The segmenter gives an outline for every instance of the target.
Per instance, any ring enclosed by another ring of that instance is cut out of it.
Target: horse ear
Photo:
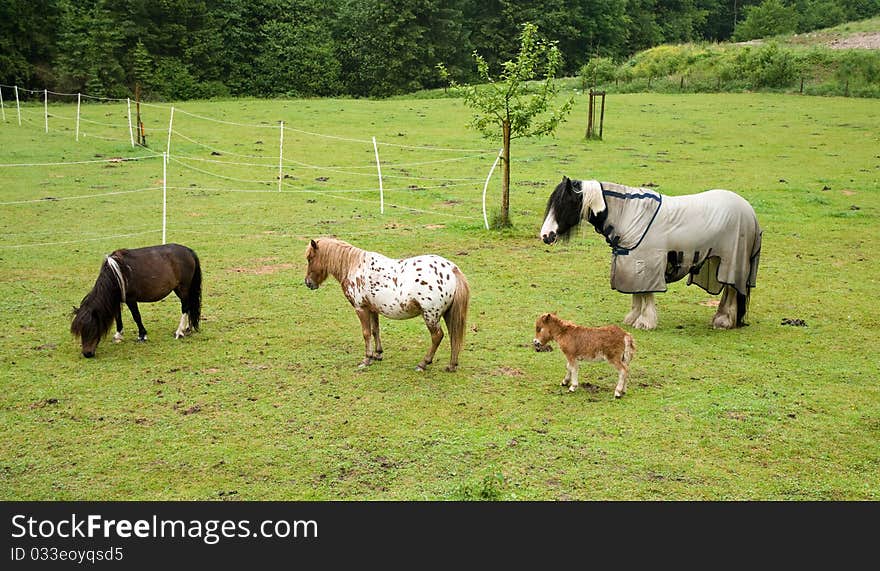
[[[572,186],[571,181],[567,176],[563,176],[563,181],[565,185],[566,190],[569,190],[571,187]]]
[[[310,240],[311,246],[316,251],[318,248],[317,242],[313,239]]]

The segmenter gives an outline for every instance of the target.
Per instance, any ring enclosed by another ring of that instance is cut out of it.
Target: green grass
[[[748,94],[690,95],[633,94],[608,96],[603,141],[584,141],[585,98],[555,139],[514,141],[511,210],[514,229],[484,231],[479,196],[498,147],[464,128],[470,113],[455,99],[182,102],[178,110],[240,123],[278,125],[341,137],[333,140],[291,131],[285,132],[285,192],[278,192],[273,168],[178,160],[226,179],[169,163],[168,239],[194,247],[202,259],[205,278],[202,332],[174,341],[179,306],[173,297],[140,307],[150,341],[136,344],[132,319],[125,312],[126,342],[101,342],[95,359],[85,360],[68,332],[71,309],[92,286],[103,255],[115,249],[161,242],[161,161],[0,169],[0,489],[5,500],[334,500],[560,500],[880,500],[880,397],[876,298],[880,273],[880,101]],[[530,348],[535,316],[550,309],[585,326],[621,322],[630,298],[608,289],[609,251],[601,238],[587,228],[567,244],[549,248],[536,239],[547,195],[563,174],[635,185],[656,184],[663,193],[684,194],[718,186],[738,191],[754,205],[764,230],[762,259],[746,329],[712,331],[710,296],[679,281],[658,297],[660,326],[653,332],[633,331],[638,347],[626,397],[613,399],[616,372],[603,363],[583,364],[580,380],[591,388],[568,394],[559,384],[565,370],[560,352],[536,353]],[[365,370],[356,369],[364,351],[357,319],[334,281],[313,292],[303,285],[307,239],[329,233],[395,258],[432,251],[458,262],[473,287],[469,329],[458,373],[445,373],[446,341],[426,374],[413,371],[429,342],[421,320],[382,321],[385,360]],[[129,148],[127,132],[93,125],[94,134],[124,140],[74,139],[73,122],[52,118],[47,135],[37,106],[21,128],[7,106],[7,121],[0,124],[0,164],[70,161],[151,153]],[[207,122],[175,111],[175,134],[171,155],[254,164],[277,164],[279,130]],[[379,212],[372,137],[381,143],[489,150],[477,158],[437,163],[433,160],[472,155],[380,146],[384,174],[385,179],[385,214]],[[169,110],[145,108],[149,144],[164,151]],[[123,106],[90,106],[82,111],[96,121],[123,119]],[[497,211],[500,185],[497,171],[489,188],[490,218]],[[55,199],[144,188],[143,192],[70,200]],[[51,112],[73,118],[74,106],[50,106]],[[473,179],[440,189],[432,179]],[[783,318],[804,319],[808,327],[782,326]]]

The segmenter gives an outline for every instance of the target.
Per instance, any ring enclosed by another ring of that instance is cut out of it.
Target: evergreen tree
[[[124,36],[103,0],[95,2],[72,2],[66,6],[62,17],[58,44],[59,56],[57,62],[57,69],[60,89],[71,92],[83,92],[93,96],[112,97],[121,97],[129,94],[125,84],[125,72],[119,61],[119,56],[123,49]]]

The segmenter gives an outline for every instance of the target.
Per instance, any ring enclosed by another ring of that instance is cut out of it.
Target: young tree
[[[470,125],[485,137],[502,142],[502,200],[499,226],[504,227],[510,226],[509,208],[511,141],[516,138],[552,135],[561,121],[571,110],[574,100],[570,98],[554,109],[549,108],[559,90],[553,79],[562,64],[561,53],[554,42],[548,42],[539,38],[537,26],[526,22],[522,27],[519,52],[515,59],[504,62],[499,77],[493,79],[486,60],[475,51],[474,56],[481,85],[468,84],[460,85],[451,80],[452,87],[462,95],[465,103],[475,111]],[[444,77],[449,77],[445,68],[441,63],[438,68]],[[541,76],[541,82],[532,82]]]

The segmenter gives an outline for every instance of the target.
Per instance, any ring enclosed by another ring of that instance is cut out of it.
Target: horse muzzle
[[[305,284],[310,290],[314,290],[318,289],[319,286],[314,281],[309,278],[305,278]]]
[[[544,352],[551,351],[552,349],[551,345],[544,345],[537,338],[533,340],[533,345],[536,352]]]
[[[85,358],[92,358],[95,356],[95,352],[93,351],[83,351],[82,353]]]
[[[552,231],[542,236],[542,239],[544,243],[549,245],[554,243],[556,240],[557,236],[556,232]]]

